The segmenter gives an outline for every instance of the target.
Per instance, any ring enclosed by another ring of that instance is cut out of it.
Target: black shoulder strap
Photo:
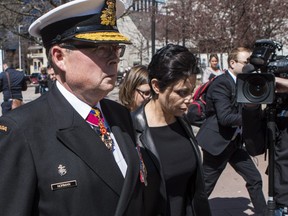
[[[7,79],[9,90],[11,97],[12,99],[13,97],[11,90],[11,86],[9,72],[7,71],[5,71]]]

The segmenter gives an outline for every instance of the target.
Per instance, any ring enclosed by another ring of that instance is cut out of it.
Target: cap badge
[[[104,25],[108,25],[115,26],[116,24],[116,9],[115,4],[116,6],[116,1],[114,0],[107,0],[106,2],[107,8],[106,8],[102,11],[101,20],[101,24]]]
[[[58,173],[62,176],[64,176],[67,172],[66,167],[61,164],[58,166]]]

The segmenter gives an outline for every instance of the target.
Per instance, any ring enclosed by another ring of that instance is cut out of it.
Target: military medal
[[[102,117],[99,109],[95,109],[95,116],[98,118],[99,122],[98,120],[98,124],[100,131],[101,136],[100,134],[101,139],[109,150],[112,150],[113,141],[111,137],[109,131],[108,133],[107,129],[104,124],[104,120],[103,117]]]
[[[90,116],[87,117],[86,121],[92,125],[94,130],[98,133],[102,141],[109,150],[113,150],[113,141],[110,134],[109,129],[109,128],[105,126],[104,121],[104,119],[99,109],[97,108],[92,108],[89,114]]]
[[[146,186],[148,185],[147,178],[147,170],[143,160],[142,155],[141,153],[139,144],[137,144],[137,147],[136,147],[140,161],[140,181]]]

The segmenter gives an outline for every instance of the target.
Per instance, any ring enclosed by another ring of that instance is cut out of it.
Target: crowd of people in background
[[[3,64],[3,72],[0,72],[0,90],[3,94],[3,101],[1,102],[1,106],[2,114],[4,114],[11,110],[20,106],[24,104],[23,91],[26,91],[31,81],[24,73],[22,70],[16,69],[14,67],[12,60],[8,59],[4,59]],[[41,95],[47,92],[52,86],[55,82],[56,78],[54,71],[54,69],[50,66],[46,67],[42,67],[39,74],[37,78],[37,84],[35,84],[35,94],[39,93]]]

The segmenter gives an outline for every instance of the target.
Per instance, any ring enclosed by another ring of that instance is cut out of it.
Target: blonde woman
[[[122,104],[128,108],[131,112],[136,110],[140,105],[150,97],[150,88],[148,82],[148,72],[146,67],[141,65],[140,65],[130,68],[132,69],[128,72],[120,86],[119,93],[119,99]]]

